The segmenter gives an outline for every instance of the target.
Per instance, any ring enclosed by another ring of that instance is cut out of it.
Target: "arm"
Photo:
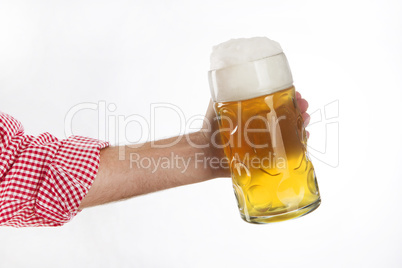
[[[215,144],[221,144],[219,135],[213,135],[219,130],[212,104],[210,101],[202,129],[194,133],[162,140],[155,142],[155,145],[170,144],[179,139],[179,142],[165,148],[155,148],[149,141],[138,148],[132,148],[128,146],[110,147],[102,149],[100,157],[100,167],[94,182],[87,195],[82,201],[79,208],[81,209],[110,202],[121,200],[148,193],[170,188],[199,182],[220,177],[230,177],[230,172],[222,149],[216,148]],[[307,125],[310,117],[306,112],[308,104],[297,91],[296,97],[304,120]],[[169,168],[162,168],[161,163],[169,158]],[[125,151],[123,160],[119,160],[119,151]],[[197,148],[193,145],[204,145],[204,148]]]
[[[196,148],[193,144],[202,145],[208,145],[208,141],[205,135],[201,131],[186,135],[162,140],[155,142],[155,145],[161,145],[174,144],[165,148],[155,148],[149,141],[138,148],[132,148],[128,146],[109,147],[102,150],[100,156],[100,165],[98,173],[94,182],[86,197],[81,201],[80,209],[97,205],[129,198],[135,196],[170,188],[199,182],[219,177],[225,177],[229,176],[229,170],[216,163],[223,158],[223,153],[217,156],[210,147],[204,148]],[[124,151],[124,160],[119,160],[119,151]],[[210,164],[211,160],[215,162]]]
[[[215,135],[213,140],[212,136],[218,129],[211,100],[208,108],[202,129],[197,132],[167,139],[156,141],[153,146],[150,141],[135,148],[128,146],[107,147],[101,151],[99,170],[94,182],[87,195],[82,201],[79,208],[84,208],[124,199],[156,191],[203,181],[219,177],[230,177],[230,172],[227,163],[220,164],[216,162],[226,160],[222,149],[217,148],[212,144],[220,144],[220,135]],[[124,154],[123,160],[119,160],[119,154],[122,150]],[[159,145],[170,145],[163,148],[158,148]],[[163,169],[161,165],[162,160],[165,164]]]

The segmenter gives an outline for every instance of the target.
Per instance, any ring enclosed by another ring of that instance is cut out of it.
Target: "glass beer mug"
[[[220,133],[224,148],[225,154],[229,161],[234,191],[242,219],[250,223],[268,223],[286,220],[302,216],[316,209],[320,204],[320,196],[314,168],[307,154],[307,138],[301,114],[296,100],[291,71],[284,53],[280,53],[268,57],[209,71],[209,82],[215,111],[218,118]]]

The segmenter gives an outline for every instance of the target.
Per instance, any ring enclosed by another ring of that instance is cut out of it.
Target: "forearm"
[[[201,132],[196,132],[185,136],[175,137],[154,142],[153,144],[149,142],[142,145],[137,148],[131,148],[130,146],[110,147],[101,150],[100,164],[98,173],[94,182],[86,197],[81,202],[80,209],[97,205],[129,198],[135,196],[183,185],[195,183],[218,177],[228,176],[228,171],[226,159],[221,155],[217,155],[215,151],[208,147],[208,141]],[[161,145],[169,145],[161,149]]]

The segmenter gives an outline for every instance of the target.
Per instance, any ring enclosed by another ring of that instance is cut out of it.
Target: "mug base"
[[[259,224],[263,224],[277,222],[293,219],[306,215],[310,213],[319,207],[321,203],[321,199],[317,199],[315,202],[308,205],[299,209],[279,214],[266,216],[252,216],[246,217],[246,215],[242,214],[241,213],[241,218],[245,221],[249,223]]]

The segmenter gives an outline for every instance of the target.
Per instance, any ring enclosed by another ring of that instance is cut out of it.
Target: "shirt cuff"
[[[61,225],[71,220],[80,210],[78,210],[81,200],[85,197],[93,183],[98,171],[100,158],[100,150],[108,146],[108,143],[94,139],[78,136],[74,136],[61,141],[60,147],[55,155],[39,188],[35,206],[35,214],[45,219],[53,224],[47,224],[56,226]]]

